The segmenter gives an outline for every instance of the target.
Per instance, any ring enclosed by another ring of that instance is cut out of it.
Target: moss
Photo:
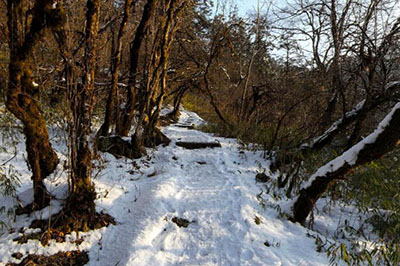
[[[23,27],[20,18],[25,17],[27,1],[18,1],[10,2],[8,6],[9,18],[9,25],[14,25],[9,29],[15,37],[15,42],[11,42],[9,46],[11,51],[10,58],[9,86],[7,94],[7,108],[19,119],[24,123],[24,133],[26,136],[26,144],[28,155],[28,161],[33,173],[34,184],[38,185],[42,185],[42,180],[54,171],[58,163],[58,159],[56,154],[53,150],[50,143],[45,121],[41,114],[41,110],[34,99],[38,92],[38,88],[32,85],[32,72],[30,67],[34,48],[41,40],[43,31],[49,26],[44,22],[49,22],[49,19],[46,20],[46,8],[50,7],[53,1],[48,0],[46,1],[37,1],[34,6],[31,13],[32,17],[29,24],[29,29],[24,40]],[[34,205],[40,208],[44,207],[48,202],[48,196],[46,190],[35,187]]]

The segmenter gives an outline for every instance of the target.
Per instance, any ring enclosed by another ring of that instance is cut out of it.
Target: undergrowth
[[[333,202],[340,202],[341,204],[353,207],[357,217],[361,222],[360,226],[356,227],[346,220],[344,224],[338,227],[337,231],[334,236],[334,242],[324,241],[316,241],[320,249],[326,252],[330,259],[331,265],[337,265],[343,262],[349,265],[400,265],[400,203],[399,199],[400,195],[400,160],[399,162],[400,151],[395,151],[376,161],[355,169],[351,173],[346,176],[346,181],[338,183],[329,191],[328,195]]]
[[[18,137],[20,134],[20,129],[15,119],[9,114],[7,112],[2,103],[1,111],[4,115],[0,116],[0,144],[0,153],[1,157],[0,162],[0,196],[7,200],[0,202],[0,230],[3,230],[4,227],[9,228],[15,219],[15,211],[17,207],[16,191],[20,184],[20,175],[12,163],[17,154],[17,145],[19,141]]]
[[[15,204],[7,204],[3,205],[4,202],[0,203],[0,229],[2,230],[4,227],[9,228],[11,223],[15,218],[15,211],[17,206],[16,204],[16,190],[20,183],[19,174],[12,164],[7,165],[0,165],[0,196],[9,198]]]

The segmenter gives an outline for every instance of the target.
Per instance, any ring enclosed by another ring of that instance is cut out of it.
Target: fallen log
[[[212,148],[216,148],[221,147],[221,144],[217,142],[176,142],[176,145],[187,149],[197,149]]]
[[[194,129],[194,126],[192,125],[178,124],[176,124],[173,126],[181,128]]]

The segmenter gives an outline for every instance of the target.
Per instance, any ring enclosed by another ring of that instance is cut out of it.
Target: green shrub
[[[387,155],[381,159],[358,168],[347,177],[348,181],[338,184],[332,192],[340,198],[344,202],[348,202],[357,206],[361,213],[366,213],[371,216],[365,221],[378,237],[372,244],[373,249],[361,248],[354,241],[346,248],[349,255],[351,265],[358,265],[361,263],[372,265],[400,265],[400,164],[399,158],[400,151],[396,151]],[[361,237],[364,232],[353,232]],[[330,255],[335,254],[330,251]],[[373,260],[373,264],[369,261]]]
[[[5,197],[10,197],[16,199],[16,190],[20,184],[19,175],[15,168],[12,164],[5,166],[0,164],[0,196]],[[3,229],[4,225],[6,228],[15,217],[15,212],[16,204],[13,204],[13,206],[7,206],[0,204],[0,218],[5,217],[2,219],[0,219],[0,228]]]
[[[20,183],[19,177],[20,175],[12,163],[12,159],[17,155],[17,144],[20,142],[21,130],[14,116],[7,112],[4,105],[0,105],[0,143],[0,153],[6,153],[10,158],[6,161],[0,161],[0,197],[11,198],[14,203],[13,205],[7,204],[0,200],[0,228],[7,227],[14,218],[15,217],[14,213],[15,209],[16,201],[15,199],[16,195],[16,190]]]

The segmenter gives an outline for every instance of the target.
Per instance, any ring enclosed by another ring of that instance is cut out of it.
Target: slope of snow
[[[325,265],[329,264],[326,254],[316,252],[315,239],[307,237],[308,230],[281,217],[275,207],[279,202],[265,192],[270,184],[255,183],[255,174],[265,171],[269,175],[268,162],[262,159],[261,152],[244,151],[234,139],[220,138],[201,132],[171,125],[163,128],[163,132],[173,140],[167,147],[159,147],[155,150],[148,150],[149,155],[137,160],[117,159],[109,154],[102,154],[102,161],[97,163],[98,175],[94,180],[98,195],[96,202],[98,211],[103,211],[115,217],[118,224],[92,232],[68,235],[65,243],[51,242],[49,247],[44,247],[36,241],[29,240],[25,245],[11,241],[21,235],[17,229],[28,225],[35,217],[47,217],[61,208],[61,202],[54,202],[51,209],[35,213],[29,217],[19,217],[13,226],[16,230],[13,234],[4,229],[0,235],[0,263],[20,262],[10,256],[15,252],[43,254],[50,255],[62,251],[79,249],[89,251],[90,260],[89,265],[277,265]],[[186,150],[174,144],[178,141],[217,141],[221,143],[222,148],[193,150]],[[29,174],[20,153],[13,162],[20,168],[22,185],[19,192],[31,197]],[[60,198],[64,197],[66,186],[65,174],[60,168],[58,176],[47,183],[50,190]],[[202,120],[194,113],[183,111],[179,124],[201,124]],[[190,221],[188,227],[179,227],[171,221],[175,216]],[[321,222],[325,217],[318,218],[317,224],[322,228],[329,227],[333,223]],[[56,144],[60,157],[65,151],[65,147]],[[81,237],[86,240],[80,245],[71,242]]]

